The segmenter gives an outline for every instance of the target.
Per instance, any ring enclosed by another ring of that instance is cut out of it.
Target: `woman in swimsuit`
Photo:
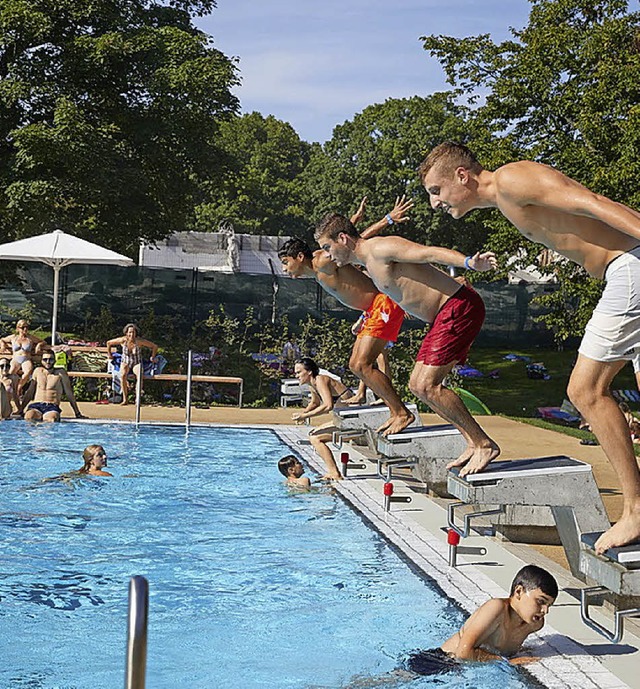
[[[111,348],[118,345],[121,346],[122,352],[120,367],[120,373],[122,392],[122,405],[128,404],[127,398],[129,389],[128,380],[128,374],[132,371],[136,379],[137,386],[137,377],[142,375],[142,364],[141,347],[149,348],[151,351],[150,361],[154,363],[158,348],[156,344],[152,342],[139,337],[139,332],[137,326],[132,323],[128,323],[123,330],[123,336],[109,340],[106,344],[109,354],[112,355]]]
[[[23,389],[30,379],[34,368],[32,357],[35,354],[39,354],[40,350],[45,343],[39,338],[29,334],[29,324],[26,320],[22,319],[16,323],[16,333],[2,339],[2,343],[11,347],[12,355],[11,363],[9,374],[21,376],[16,389],[15,393],[19,398]]]
[[[302,423],[307,419],[329,412],[336,406],[343,406],[343,399],[351,394],[350,390],[339,380],[321,372],[315,360],[305,357],[295,362],[294,373],[301,385],[308,384],[311,390],[311,401],[303,410],[292,415],[293,420],[297,423]],[[335,426],[330,422],[312,430],[309,435],[309,440],[316,451],[324,461],[327,467],[327,474],[321,478],[328,480],[341,480],[342,477],[328,444],[331,440]]]
[[[3,418],[9,418],[12,413],[11,401],[15,404],[17,414],[22,414],[22,405],[17,394],[18,376],[9,374],[11,363],[8,358],[4,357],[0,359],[0,384],[4,392],[0,408],[0,416]]]

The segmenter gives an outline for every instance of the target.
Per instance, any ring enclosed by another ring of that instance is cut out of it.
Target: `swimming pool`
[[[290,450],[271,431],[230,428],[193,428],[187,435],[183,429],[155,426],[55,424],[0,423],[0,536],[3,554],[0,575],[0,687],[39,689],[108,689],[123,686],[128,577],[137,573],[149,577],[150,603],[147,686],[151,689],[238,687],[244,689],[335,688],[348,685],[355,675],[374,678],[397,667],[407,651],[439,645],[464,619],[463,614],[426,580],[418,576],[388,544],[331,491],[292,495],[282,484],[275,461]],[[457,687],[527,687],[526,680],[506,663],[468,667],[451,682]],[[81,450],[92,442],[106,445],[112,478],[84,478],[70,482],[41,480],[81,466]],[[418,687],[443,686],[443,678],[422,678],[396,686]]]

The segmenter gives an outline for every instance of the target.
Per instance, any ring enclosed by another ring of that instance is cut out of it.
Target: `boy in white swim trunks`
[[[601,299],[587,327],[568,386],[568,396],[591,427],[619,478],[624,498],[623,514],[619,521],[597,540],[596,552],[640,540],[640,475],[626,421],[610,391],[612,380],[627,362],[640,353],[640,213],[593,192],[551,167],[531,161],[520,161],[507,164],[494,171],[485,170],[466,146],[452,142],[444,142],[431,151],[419,167],[420,178],[434,209],[440,209],[457,219],[476,208],[497,208],[525,236],[554,250],[580,265],[591,275],[607,282]]]

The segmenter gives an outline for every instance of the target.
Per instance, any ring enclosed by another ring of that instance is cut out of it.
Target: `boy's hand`
[[[360,203],[358,209],[354,215],[350,218],[351,224],[356,225],[363,220],[366,206],[368,198],[365,196]]]
[[[474,271],[481,272],[496,269],[498,265],[496,257],[493,252],[486,252],[482,253],[478,252],[468,260],[468,267]]]
[[[530,656],[522,656],[509,659],[509,663],[513,665],[524,665],[540,661],[541,659],[540,657]]]
[[[394,207],[389,214],[394,224],[399,223],[403,223],[408,221],[411,219],[405,214],[414,206],[414,202],[410,199],[406,199],[405,194],[401,197],[397,197],[395,203]]]

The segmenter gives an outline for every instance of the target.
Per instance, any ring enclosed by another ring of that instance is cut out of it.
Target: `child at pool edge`
[[[295,455],[288,455],[278,460],[278,469],[285,477],[287,486],[305,490],[310,489],[311,483],[309,478],[304,475],[304,468],[300,460]]]
[[[107,466],[107,454],[102,445],[89,445],[84,449],[83,454],[84,465],[77,471],[81,474],[96,476],[105,476],[112,477],[112,474],[102,469]]]
[[[527,565],[518,572],[512,581],[509,598],[493,598],[483,604],[469,617],[460,630],[436,649],[414,653],[407,659],[407,669],[418,674],[433,674],[453,669],[456,660],[486,661],[499,659],[515,655],[529,635],[542,629],[547,612],[557,597],[558,587],[556,580],[549,572],[535,565]],[[509,659],[509,663],[516,665],[532,662],[534,658],[523,656]]]

